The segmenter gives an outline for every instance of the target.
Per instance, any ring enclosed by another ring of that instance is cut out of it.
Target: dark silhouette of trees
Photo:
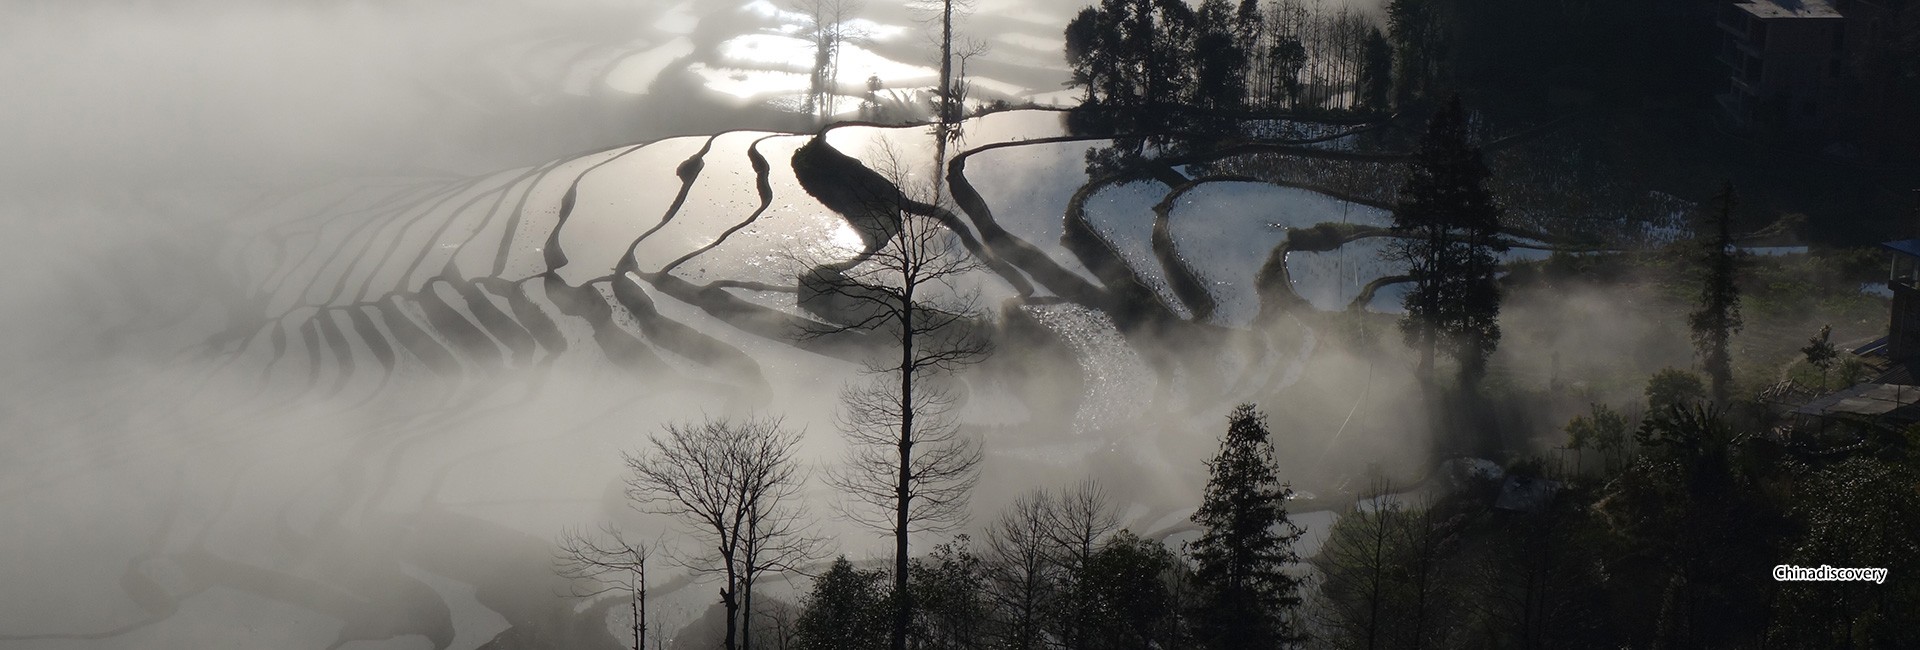
[[[1057,633],[1065,647],[1075,649],[1101,647],[1090,643],[1091,632],[1102,625],[1087,592],[1087,566],[1103,542],[1119,525],[1102,488],[1089,479],[1051,500],[1052,506],[1045,534],[1053,560],[1059,571],[1060,592]]]
[[[949,542],[939,545],[926,557],[913,559],[910,568],[910,585],[916,605],[910,645],[925,650],[963,650],[982,647],[991,612],[984,590],[984,569],[982,561],[971,552],[969,536],[961,535]]]
[[[1769,463],[1761,453],[1766,448],[1712,406],[1675,406],[1650,414],[1635,435],[1642,452],[1621,478],[1610,483],[1604,511],[1635,554],[1622,563],[1622,571],[1646,571],[1653,644],[1665,647],[1734,647],[1754,645],[1764,627],[1768,596],[1774,584],[1769,574],[1755,569],[1780,563],[1777,537],[1789,527],[1775,507],[1767,505]]]
[[[811,540],[800,531],[801,517],[793,500],[802,479],[792,459],[800,434],[783,428],[778,418],[735,421],[716,419],[697,424],[667,424],[646,449],[625,455],[630,472],[625,492],[638,509],[679,518],[701,549],[675,559],[698,575],[721,575],[720,596],[726,618],[725,648],[739,648],[740,611],[751,604],[753,579],[759,571],[780,566],[776,560],[804,558],[810,554]]]
[[[1085,628],[1081,647],[1097,649],[1136,650],[1182,647],[1186,639],[1180,614],[1186,606],[1183,601],[1189,570],[1176,554],[1159,541],[1141,538],[1123,529],[1103,542],[1082,567],[1078,596],[1085,599],[1091,625]]]
[[[1219,649],[1272,648],[1304,643],[1307,637],[1295,614],[1301,603],[1299,578],[1287,574],[1286,567],[1300,560],[1292,547],[1304,532],[1288,519],[1285,502],[1293,491],[1275,475],[1273,449],[1264,416],[1247,403],[1234,409],[1219,452],[1208,464],[1211,476],[1193,521],[1202,527],[1202,535],[1185,549],[1195,564],[1194,578],[1198,593],[1198,605],[1191,615],[1197,641],[1203,647]]]
[[[1437,0],[1389,0],[1387,7],[1389,30],[1394,46],[1394,77],[1397,81],[1394,91],[1395,105],[1405,106],[1432,96],[1441,82],[1439,78],[1441,65],[1445,58],[1447,44],[1443,39],[1440,12]]]
[[[1494,277],[1499,267],[1498,254],[1506,249],[1498,238],[1502,210],[1486,185],[1490,174],[1479,148],[1471,142],[1464,108],[1456,96],[1435,114],[1421,140],[1394,210],[1394,228],[1399,237],[1385,253],[1387,258],[1405,264],[1413,286],[1403,299],[1407,314],[1401,323],[1409,346],[1419,351],[1421,375],[1431,381],[1437,352],[1456,360],[1462,385],[1473,386],[1484,373],[1486,360],[1501,339],[1498,322],[1501,294]]]
[[[1698,375],[1678,368],[1666,368],[1656,373],[1650,378],[1644,391],[1648,404],[1648,413],[1656,413],[1677,405],[1686,406],[1706,399],[1708,395],[1705,384]]]
[[[834,114],[838,90],[837,83],[841,48],[849,40],[863,36],[850,28],[850,20],[863,8],[860,0],[794,0],[792,7],[808,20],[804,26],[808,37],[815,48],[804,111],[824,122]],[[869,98],[877,91],[877,83],[870,83]]]
[[[1033,650],[1047,643],[1048,618],[1060,600],[1056,587],[1059,577],[1049,538],[1052,528],[1055,508],[1052,495],[1045,491],[1037,491],[1017,499],[987,530],[986,595],[999,615],[994,629],[990,634],[998,646],[1018,650]]]
[[[1711,217],[1711,236],[1702,240],[1699,263],[1702,269],[1701,287],[1695,311],[1689,314],[1688,323],[1696,350],[1701,359],[1703,369],[1709,380],[1713,402],[1722,407],[1726,405],[1731,392],[1732,372],[1731,338],[1742,329],[1739,289],[1736,282],[1741,253],[1732,242],[1731,222],[1735,198],[1732,183],[1727,183],[1715,198],[1718,207]]]
[[[879,650],[888,644],[890,600],[885,588],[887,577],[883,571],[857,569],[843,556],[836,559],[824,574],[817,578],[795,627],[796,649],[801,650]]]
[[[1369,27],[1363,48],[1362,63],[1359,82],[1358,103],[1363,110],[1389,112],[1392,108],[1393,76],[1393,60],[1392,47],[1383,33],[1376,27]]]
[[[1198,31],[1193,47],[1194,62],[1197,67],[1195,75],[1195,103],[1202,108],[1218,110],[1236,110],[1242,107],[1246,95],[1247,53],[1242,44],[1247,42],[1239,15],[1228,0],[1205,0],[1197,11]]]

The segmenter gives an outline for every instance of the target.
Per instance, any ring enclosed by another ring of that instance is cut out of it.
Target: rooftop
[[[1881,243],[1882,248],[1911,257],[1920,257],[1920,239],[1908,239]]]
[[[1893,384],[1864,383],[1817,398],[1794,410],[1794,414],[1816,416],[1860,416],[1874,418],[1886,417],[1897,420],[1910,421],[1920,420],[1920,388]]]
[[[1762,19],[1787,18],[1841,18],[1842,14],[1825,0],[1754,0],[1735,5],[1736,7]]]

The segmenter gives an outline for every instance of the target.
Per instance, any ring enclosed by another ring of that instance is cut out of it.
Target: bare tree
[[[677,517],[704,549],[675,559],[698,576],[721,575],[723,582],[719,595],[726,614],[725,649],[740,648],[737,635],[743,602],[750,607],[752,580],[759,570],[776,565],[767,559],[806,553],[771,550],[805,546],[807,538],[794,523],[801,519],[791,502],[802,479],[792,458],[801,434],[783,428],[779,418],[763,418],[737,422],[713,418],[699,424],[667,424],[644,451],[625,455],[630,471],[626,493],[637,509]]]
[[[865,7],[859,0],[794,0],[792,7],[807,18],[806,30],[814,46],[814,57],[808,94],[804,110],[824,121],[834,115],[837,96],[837,85],[841,46],[848,41],[861,39],[865,34],[851,26],[851,19]]]
[[[647,583],[646,566],[656,546],[637,544],[628,540],[620,530],[610,525],[603,525],[601,529],[604,540],[579,530],[569,530],[563,534],[555,560],[557,573],[570,581],[573,596],[591,598],[610,593],[625,593],[630,601],[634,650],[643,650],[647,629]]]
[[[1050,535],[1056,515],[1056,503],[1051,493],[1041,489],[1016,500],[1010,509],[1004,512],[987,531],[987,595],[1002,618],[998,632],[1000,646],[1017,650],[1033,650],[1044,646],[1046,617],[1054,603],[1057,574]]]
[[[962,20],[974,10],[976,0],[918,0],[916,6],[923,12],[932,14],[927,21],[939,25],[940,72],[934,105],[936,149],[934,176],[932,191],[934,202],[938,203],[943,192],[946,147],[957,136],[954,126],[963,116],[963,99],[964,87],[955,80],[954,67],[956,57],[954,25],[957,13]],[[987,52],[985,42],[961,42],[960,53],[967,58]]]
[[[982,268],[954,235],[910,196],[926,192],[925,186],[913,186],[898,156],[886,155],[881,170],[898,190],[874,190],[860,199],[861,221],[872,230],[869,250],[847,262],[813,266],[801,280],[834,313],[833,322],[802,331],[803,338],[855,331],[878,334],[897,350],[868,364],[871,383],[849,387],[843,393],[844,412],[839,422],[849,444],[847,463],[827,480],[848,497],[848,518],[891,534],[895,542],[895,616],[891,647],[903,650],[914,604],[907,587],[910,533],[949,530],[964,523],[966,500],[975,482],[981,454],[977,442],[963,435],[952,415],[956,400],[945,380],[954,370],[983,360],[992,347],[980,331],[977,293],[958,284],[964,276]]]
[[[1061,494],[1052,511],[1047,536],[1053,550],[1055,561],[1063,570],[1069,610],[1061,612],[1065,619],[1062,632],[1067,648],[1085,648],[1091,636],[1087,627],[1095,618],[1084,584],[1087,566],[1102,541],[1118,527],[1118,519],[1110,506],[1104,490],[1097,482],[1087,479]]]
[[[811,532],[806,512],[797,506],[801,481],[794,475],[789,446],[786,457],[770,475],[778,480],[761,481],[747,496],[747,526],[743,541],[741,578],[742,604],[741,647],[750,649],[755,611],[753,601],[754,587],[763,573],[795,571],[800,567],[823,559],[824,540]],[[785,628],[783,621],[776,616],[777,631]],[[784,643],[786,634],[779,631],[776,641]]]

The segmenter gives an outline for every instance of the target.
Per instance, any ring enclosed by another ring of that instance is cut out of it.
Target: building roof
[[[1881,244],[1882,248],[1913,257],[1920,257],[1920,239],[1908,239],[1895,241],[1885,242]]]
[[[1842,18],[1842,14],[1825,0],[1754,0],[1734,5],[1746,12],[1763,19],[1788,18]]]
[[[1906,385],[1875,383],[1863,383],[1811,400],[1792,412],[1799,415],[1820,416],[1856,416],[1872,418],[1885,418],[1909,421],[1920,421],[1920,387]]]

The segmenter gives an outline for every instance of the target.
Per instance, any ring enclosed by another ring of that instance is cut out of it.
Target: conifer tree
[[[1463,385],[1476,384],[1501,336],[1497,318],[1502,297],[1494,278],[1504,246],[1497,238],[1502,210],[1486,185],[1490,175],[1479,148],[1470,142],[1464,109],[1456,96],[1434,115],[1416,153],[1394,211],[1394,228],[1401,237],[1386,253],[1388,259],[1405,263],[1414,285],[1403,299],[1407,314],[1401,323],[1409,345],[1419,351],[1422,376],[1431,379],[1436,353],[1444,352],[1457,362]]]
[[[1300,603],[1300,579],[1285,573],[1286,566],[1300,561],[1293,547],[1304,531],[1289,520],[1284,504],[1293,491],[1277,479],[1265,416],[1248,403],[1234,409],[1219,452],[1208,464],[1211,476],[1193,520],[1204,529],[1200,538],[1188,544],[1186,552],[1194,562],[1199,604],[1193,615],[1196,640],[1204,647],[1225,650],[1269,649],[1304,644],[1307,637],[1295,619]]]
[[[1731,391],[1731,339],[1743,326],[1739,305],[1739,293],[1735,278],[1739,263],[1739,251],[1733,246],[1731,231],[1732,210],[1735,204],[1734,189],[1729,181],[1715,198],[1719,206],[1713,216],[1713,231],[1703,246],[1701,263],[1705,270],[1697,310],[1689,315],[1688,321],[1697,353],[1701,356],[1703,369],[1708,377],[1714,405],[1725,406]]]

